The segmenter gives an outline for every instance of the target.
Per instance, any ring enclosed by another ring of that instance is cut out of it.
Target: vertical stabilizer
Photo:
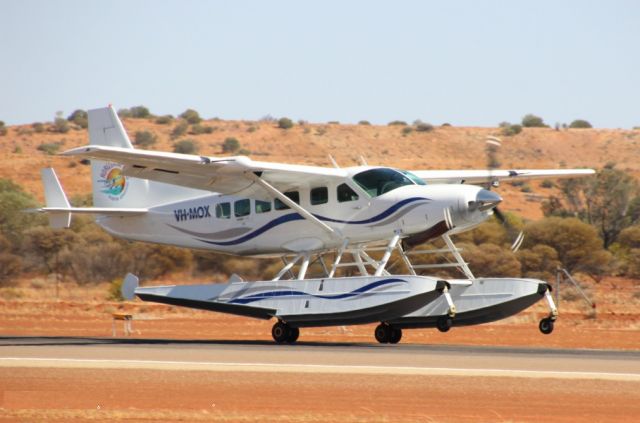
[[[95,207],[147,207],[146,201],[149,187],[148,181],[124,176],[123,166],[115,163],[93,160],[91,161],[92,171],[93,203]],[[114,108],[110,105],[110,107],[88,110],[88,123],[90,144],[132,149],[134,149]]]
[[[42,180],[44,187],[45,201],[48,208],[60,209],[61,210],[49,212],[48,216],[50,225],[53,228],[57,229],[69,227],[71,222],[71,212],[63,209],[70,209],[70,204],[63,190],[55,172],[52,168],[46,168],[41,171]]]

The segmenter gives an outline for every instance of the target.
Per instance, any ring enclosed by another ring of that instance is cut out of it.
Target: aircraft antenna
[[[331,154],[329,154],[328,157],[331,163],[334,167],[339,169],[340,167],[335,160]]]

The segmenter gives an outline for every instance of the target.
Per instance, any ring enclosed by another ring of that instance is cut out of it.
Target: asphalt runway
[[[112,369],[144,369],[196,371],[303,373],[414,375],[577,379],[640,382],[640,351],[586,350],[431,345],[401,344],[396,345],[299,342],[294,345],[278,345],[268,342],[180,340],[53,337],[0,337],[0,367]]]

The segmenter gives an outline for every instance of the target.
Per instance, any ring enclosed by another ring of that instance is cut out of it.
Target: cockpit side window
[[[408,185],[414,185],[414,182],[402,173],[396,170],[388,168],[377,168],[361,172],[353,177],[354,181],[371,197],[376,197],[400,187]]]
[[[355,201],[359,199],[359,196],[355,193],[353,189],[344,183],[337,187],[337,196],[338,202],[344,202]]]

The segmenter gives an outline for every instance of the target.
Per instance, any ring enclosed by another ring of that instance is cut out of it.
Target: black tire
[[[398,328],[391,327],[391,335],[388,343],[395,344],[399,343],[402,337],[402,329]]]
[[[441,332],[445,332],[449,331],[452,326],[453,323],[451,318],[442,316],[438,319],[437,324],[437,329]]]
[[[275,342],[280,344],[285,343],[289,339],[290,333],[290,327],[286,324],[280,321],[273,325],[272,332],[272,336]]]
[[[291,327],[289,329],[289,337],[288,337],[286,342],[290,344],[292,344],[296,342],[298,338],[300,333],[299,328]]]
[[[540,332],[546,335],[550,334],[553,332],[554,328],[554,321],[549,318],[545,318],[541,320],[539,324],[539,328]]]
[[[376,340],[380,343],[389,343],[391,338],[392,333],[392,330],[390,326],[384,323],[380,323],[376,328],[374,333]]]

